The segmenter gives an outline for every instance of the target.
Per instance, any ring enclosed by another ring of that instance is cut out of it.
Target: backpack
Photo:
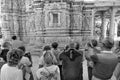
[[[57,80],[57,75],[56,77],[57,72],[57,68],[55,71],[55,73],[51,73],[46,67],[44,68],[49,74],[50,75],[46,76],[48,80]]]

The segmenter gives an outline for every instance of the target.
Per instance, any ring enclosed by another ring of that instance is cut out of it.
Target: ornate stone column
[[[101,11],[101,18],[102,22],[101,27],[101,40],[105,38],[105,11]]]
[[[94,36],[94,29],[95,25],[94,27],[95,21],[94,22],[95,14],[96,10],[94,9],[92,9],[92,18],[91,31],[91,37],[93,40]]]
[[[113,40],[114,38],[115,25],[114,22],[115,24],[114,20],[115,22],[115,15],[116,11],[114,7],[110,7],[112,8],[109,10],[111,10],[110,21],[110,26],[109,31],[110,29],[109,34],[109,38],[110,36]]]

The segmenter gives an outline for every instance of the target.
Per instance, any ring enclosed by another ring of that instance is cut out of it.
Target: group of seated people
[[[83,51],[79,49],[80,46],[78,42],[70,42],[70,44],[66,45],[63,51],[58,48],[59,44],[56,42],[54,42],[50,45],[48,45],[44,46],[42,54],[40,57],[39,62],[39,66],[34,77],[31,68],[33,65],[31,54],[32,53],[28,52],[26,54],[26,50],[25,46],[18,46],[19,44],[13,48],[12,46],[13,44],[8,43],[10,42],[5,42],[2,46],[3,48],[0,53],[0,57],[2,57],[4,61],[4,65],[1,68],[0,80],[35,80],[33,79],[42,80],[83,80],[83,61],[86,60],[87,60],[88,66],[88,74],[89,80],[119,80],[120,74],[120,66],[119,61],[120,63],[119,57],[120,59],[119,54],[120,49],[119,47],[113,50],[114,45],[114,41],[110,38],[107,38],[100,42],[99,42],[96,40],[90,40],[87,44],[87,48],[86,46],[84,51]]]

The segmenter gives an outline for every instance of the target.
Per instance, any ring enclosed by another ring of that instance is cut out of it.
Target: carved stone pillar
[[[114,39],[114,33],[115,27],[114,23],[115,19],[115,15],[116,11],[114,7],[111,8],[110,23],[110,26],[109,31],[110,29],[109,33],[109,37],[113,39]]]
[[[101,14],[102,23],[101,26],[101,40],[105,38],[105,11],[102,11]]]
[[[93,40],[94,36],[94,29],[95,25],[94,27],[95,20],[94,22],[95,14],[96,11],[93,9],[92,12],[92,18],[91,31],[91,37]]]

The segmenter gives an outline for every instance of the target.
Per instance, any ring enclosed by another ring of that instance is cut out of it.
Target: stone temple
[[[55,41],[61,44],[61,46],[62,46],[68,43],[72,40],[77,41],[81,44],[81,47],[85,46],[86,43],[91,39],[95,38],[99,40],[107,36],[110,36],[115,39],[118,40],[120,35],[119,36],[120,13],[119,15],[120,9],[120,1],[111,1],[100,1],[88,2],[84,1],[64,0],[0,0],[0,29],[2,37],[2,39],[7,40],[11,40],[11,36],[15,35],[19,37],[19,39],[24,41],[25,43],[29,44],[33,44],[40,45],[49,44]]]

